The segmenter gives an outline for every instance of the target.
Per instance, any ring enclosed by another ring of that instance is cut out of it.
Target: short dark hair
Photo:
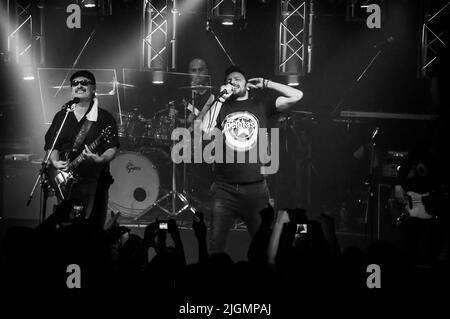
[[[80,71],[76,71],[70,78],[70,82],[77,77],[84,77],[90,80],[94,86],[96,83],[96,81],[94,75],[90,72],[86,70],[78,70]]]
[[[241,73],[244,77],[246,81],[247,79],[247,77],[245,72],[239,67],[235,65],[231,65],[233,66],[228,67],[225,72],[224,79],[225,80],[230,73],[236,72]]]

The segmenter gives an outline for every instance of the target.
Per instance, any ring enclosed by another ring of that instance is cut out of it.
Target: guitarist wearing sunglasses
[[[73,105],[51,155],[48,176],[49,182],[60,200],[74,200],[82,202],[85,216],[95,225],[102,227],[105,222],[108,198],[108,190],[113,181],[112,177],[109,171],[109,163],[116,155],[119,145],[116,122],[113,116],[107,111],[99,107],[98,100],[95,95],[96,87],[96,81],[94,76],[90,71],[76,71],[70,78],[71,94],[72,99],[78,98],[79,102]],[[66,113],[65,108],[56,114],[45,136],[45,148],[46,152],[51,148],[53,141]]]

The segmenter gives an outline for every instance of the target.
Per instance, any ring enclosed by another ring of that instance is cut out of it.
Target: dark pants
[[[260,211],[265,208],[269,200],[269,191],[266,181],[262,181],[257,183],[244,185],[236,184],[230,184],[223,182],[214,182],[211,188],[213,199],[213,207],[212,211],[209,248],[210,253],[219,253],[225,250],[228,233],[230,229],[233,225],[236,217],[240,217],[247,227],[249,233],[252,238],[258,229],[261,222]]]
[[[86,179],[79,182],[73,184],[70,197],[72,199],[80,201],[83,203],[86,218],[90,218],[94,205],[95,197],[97,189],[98,181],[97,179]]]
[[[85,210],[86,217],[93,226],[102,228],[103,229],[106,218],[108,200],[109,198],[108,194],[109,186],[107,188],[96,180],[86,180],[82,182],[74,185],[72,189],[71,196],[72,199],[79,200],[83,203]]]

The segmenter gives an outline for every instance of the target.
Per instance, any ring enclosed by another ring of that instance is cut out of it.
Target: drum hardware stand
[[[344,93],[341,97],[336,106],[329,114],[329,118],[331,118],[337,114],[341,109],[344,103],[346,98],[350,95],[357,85],[365,75],[367,72],[371,67],[380,54],[382,53],[383,49],[381,48],[377,48],[377,52],[373,55],[368,63],[361,72],[358,77],[350,86]],[[348,130],[348,125],[347,128]]]
[[[288,125],[294,136],[299,147],[304,149],[306,145],[306,164],[307,168],[306,175],[307,173],[306,184],[306,192],[307,190],[306,199],[306,206],[311,207],[312,200],[311,196],[312,192],[312,171],[316,176],[320,176],[312,160],[312,156],[311,143],[306,135],[300,137],[297,132],[295,128],[295,124],[287,122],[293,117],[297,114],[294,115],[287,119],[286,120],[286,125]],[[300,120],[315,119],[312,113],[307,116]],[[287,149],[287,144],[286,147]]]
[[[183,161],[183,186],[182,193],[177,191],[176,174],[176,164],[172,159],[172,189],[166,194],[154,202],[151,206],[144,210],[136,217],[133,219],[138,220],[148,212],[155,207],[159,208],[167,214],[171,216],[176,216],[182,212],[187,209],[191,211],[194,215],[196,212],[195,208],[189,203],[185,189],[185,173],[186,165]],[[171,198],[171,209],[169,210],[159,204],[169,198]],[[177,199],[181,202],[183,206],[177,210]],[[185,119],[185,127],[186,125],[186,109],[185,111],[184,117]],[[172,147],[176,144],[174,139],[172,142]]]
[[[182,193],[186,196],[188,196],[188,192],[186,190],[186,186],[188,178],[187,177],[187,169],[186,164],[187,163],[183,162],[183,180]],[[195,90],[191,90],[192,114],[193,112],[194,116],[195,114],[196,107],[195,98],[197,94]],[[187,117],[187,113],[188,107],[186,104],[184,107],[184,122],[185,128],[188,128]]]
[[[376,127],[372,134],[370,142],[371,145],[370,150],[369,169],[369,173],[368,178],[365,184],[366,184],[367,190],[365,208],[365,213],[364,222],[366,230],[366,235],[370,231],[369,235],[372,237],[373,235],[373,222],[372,217],[369,224],[369,217],[370,217],[373,205],[373,195],[374,197],[373,188],[373,173],[374,169],[375,161],[376,138],[379,132],[380,128]]]
[[[187,196],[186,185],[187,174],[186,171],[187,171],[186,166],[186,164],[183,160],[182,166],[183,164],[183,180],[182,193],[186,196]],[[184,105],[184,125],[186,129],[187,127],[187,109],[188,109],[187,105],[188,104]],[[191,92],[192,105],[192,109],[195,115],[195,101],[194,103],[195,96],[195,92],[193,89]]]
[[[140,218],[153,208],[157,207],[164,211],[167,215],[175,216],[179,214],[185,210],[188,209],[195,213],[195,209],[190,205],[185,195],[181,193],[176,190],[176,167],[174,162],[172,160],[172,187],[171,191],[166,194],[153,203],[150,207],[146,209],[138,215],[135,220],[141,219]],[[171,210],[167,209],[159,204],[169,198],[171,198]],[[180,209],[177,210],[177,199],[181,201],[183,205]]]
[[[188,205],[189,203],[187,199],[188,194],[186,190],[187,171],[186,166],[186,164],[183,160],[182,165],[182,172],[183,170],[182,176],[183,178],[181,193],[183,193],[179,195],[183,195],[185,200]],[[184,128],[187,128],[187,113],[188,107],[187,105],[188,104],[184,105],[184,120]],[[192,101],[193,113],[195,109],[195,104],[194,100],[195,96],[195,92],[196,91],[192,90]],[[173,176],[175,176],[174,174],[173,172]]]

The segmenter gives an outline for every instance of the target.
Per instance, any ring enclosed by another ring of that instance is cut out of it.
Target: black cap
[[[233,66],[228,67],[225,72],[224,79],[225,80],[228,75],[234,72],[237,72],[242,74],[247,81],[247,77],[245,72],[239,67],[235,65],[231,65]]]
[[[84,77],[90,80],[94,86],[96,83],[96,81],[94,75],[90,72],[86,70],[78,70],[80,71],[76,71],[70,78],[70,82],[72,82],[73,79],[77,77]]]

